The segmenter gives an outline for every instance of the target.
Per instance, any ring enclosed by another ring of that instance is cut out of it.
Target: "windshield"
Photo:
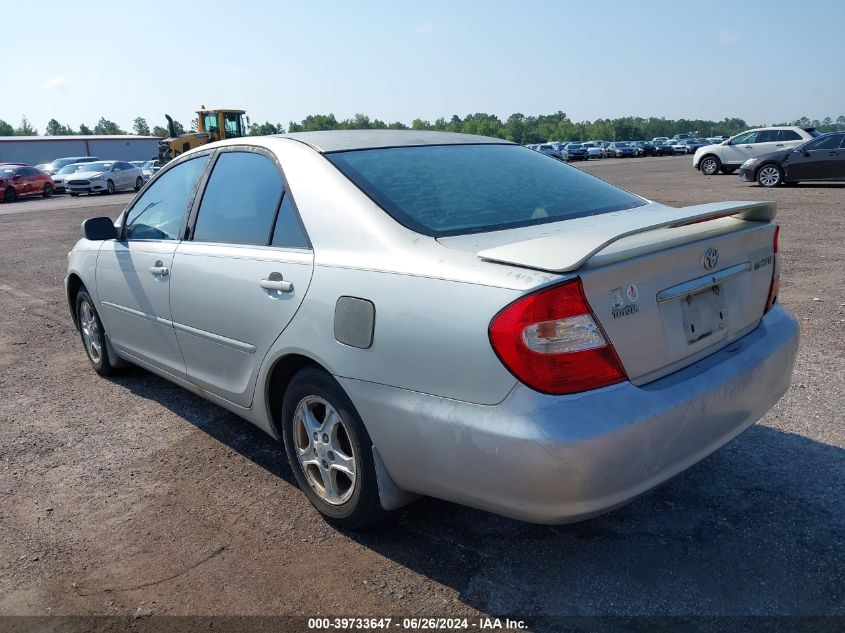
[[[9,167],[2,167],[4,168],[0,168],[0,175],[7,176],[13,175],[17,168],[18,167],[7,168]]]
[[[626,142],[618,142],[614,144],[616,145],[614,146],[623,148],[625,147],[629,147],[629,144]]]
[[[78,171],[83,167],[87,168],[90,164],[75,164],[67,165],[61,168],[58,172],[58,174],[67,174],[74,173]]]
[[[582,144],[578,143],[571,143],[566,147],[575,149],[583,147],[582,146]]]
[[[93,162],[82,165],[84,171],[98,172],[102,172],[109,171],[111,168],[113,163],[109,162]]]
[[[417,232],[436,237],[499,230],[563,220],[641,206],[645,201],[617,187],[572,167],[516,145],[481,144],[408,147],[329,153],[325,157],[399,223]]]
[[[155,160],[151,160],[146,162],[142,165],[142,169],[150,169],[154,167]]]

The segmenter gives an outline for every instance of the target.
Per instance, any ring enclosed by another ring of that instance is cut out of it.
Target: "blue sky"
[[[400,2],[243,1],[40,1],[32,28],[4,29],[0,47],[3,59],[0,118],[16,125],[24,113],[41,133],[50,117],[76,127],[82,121],[92,127],[101,114],[127,128],[137,115],[162,125],[165,111],[186,124],[199,106],[245,108],[254,122],[301,120],[306,114],[332,112],[340,119],[361,112],[389,122],[481,112],[500,115],[566,112],[574,121],[629,115],[720,119],[739,115],[751,124],[845,115],[845,2],[834,0],[707,2],[630,0],[485,2],[470,0]]]

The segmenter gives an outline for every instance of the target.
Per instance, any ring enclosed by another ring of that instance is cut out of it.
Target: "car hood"
[[[87,171],[83,170],[72,174],[68,175],[73,177],[73,179],[88,179],[92,178],[96,176],[102,176],[109,172],[95,171]]]

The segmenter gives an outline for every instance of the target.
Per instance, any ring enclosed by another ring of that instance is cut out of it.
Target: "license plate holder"
[[[727,317],[722,298],[722,289],[718,284],[701,291],[688,294],[681,299],[682,314],[686,339],[688,344],[692,344],[706,337],[719,338],[727,332]]]

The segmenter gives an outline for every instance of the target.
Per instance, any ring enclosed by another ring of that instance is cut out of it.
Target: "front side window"
[[[503,144],[420,146],[327,153],[326,158],[399,223],[417,232],[436,237],[499,230],[553,222],[641,206],[645,201],[617,187],[558,161],[554,161],[520,146]]]
[[[218,120],[217,113],[202,113],[204,127],[207,133],[215,132],[219,132],[219,125]]]
[[[233,151],[221,154],[214,167],[202,198],[193,234],[194,241],[221,242],[260,245],[268,245],[283,187],[283,183],[278,168],[270,159],[260,153]]]
[[[124,239],[143,239],[172,240],[179,239],[179,231],[184,216],[193,197],[199,179],[208,161],[208,155],[204,155],[186,161],[169,169],[158,177],[155,181],[136,201],[126,217]]]
[[[759,134],[755,131],[753,132],[748,132],[740,135],[734,138],[730,143],[731,145],[748,144],[752,144],[756,142],[757,134]]]

